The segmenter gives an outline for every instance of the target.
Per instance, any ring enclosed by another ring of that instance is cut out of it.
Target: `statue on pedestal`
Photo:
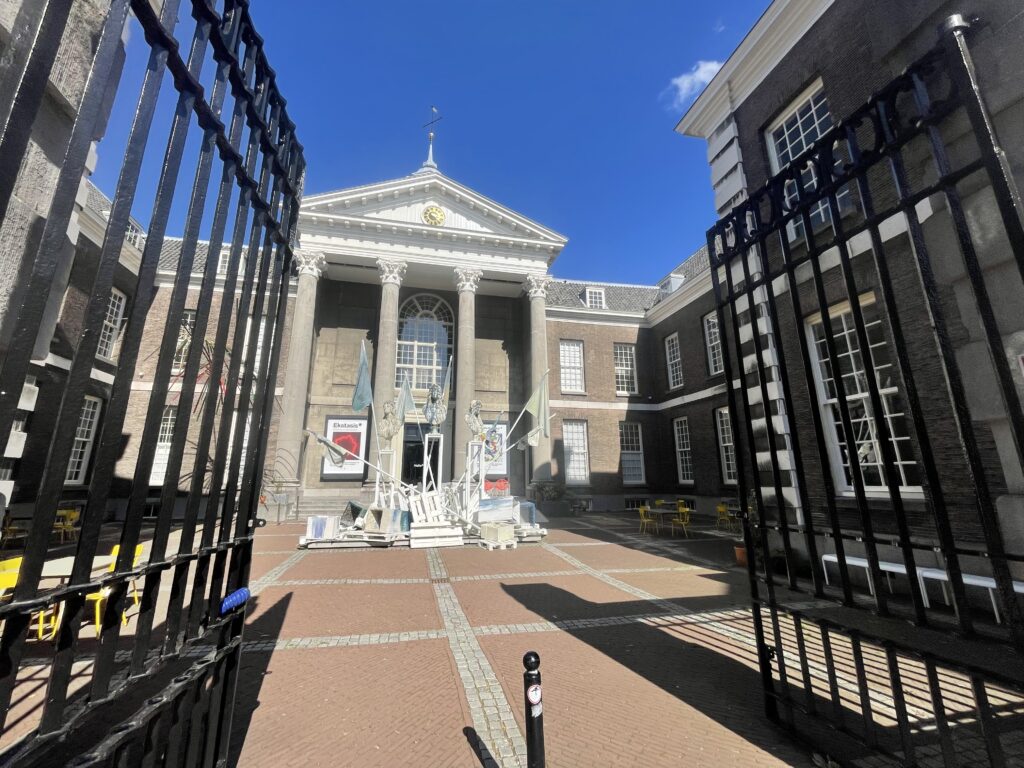
[[[486,427],[480,416],[482,408],[482,402],[475,399],[471,401],[468,411],[464,417],[469,429],[470,440],[484,440]]]
[[[439,432],[439,427],[446,419],[448,403],[446,393],[438,384],[434,383],[429,386],[427,398],[423,411],[425,420],[430,427],[430,434],[436,434]]]
[[[382,443],[390,444],[392,439],[398,431],[400,423],[397,413],[397,408],[396,401],[385,401],[382,406],[382,414],[378,420],[377,426]]]

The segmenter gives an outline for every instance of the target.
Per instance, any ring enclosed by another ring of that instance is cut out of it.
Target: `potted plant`
[[[553,516],[568,516],[570,508],[570,501],[572,494],[564,485],[553,481],[537,481],[530,484],[538,508],[546,515]]]

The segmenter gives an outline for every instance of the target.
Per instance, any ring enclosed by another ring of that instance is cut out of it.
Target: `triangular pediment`
[[[352,188],[306,196],[301,207],[302,217],[308,221],[322,220],[398,226],[428,234],[434,232],[461,233],[518,239],[560,247],[566,243],[565,237],[466,187],[432,169],[398,179]]]

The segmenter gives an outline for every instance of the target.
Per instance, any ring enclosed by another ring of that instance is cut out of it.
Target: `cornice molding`
[[[407,196],[421,189],[428,192],[436,189],[443,195],[447,194],[459,201],[464,197],[466,203],[499,221],[507,220],[517,227],[521,227],[536,240],[560,247],[568,241],[566,237],[445,176],[436,170],[423,174],[419,174],[357,187],[308,195],[303,200],[300,216],[322,216],[327,214],[312,209],[330,204],[339,205],[372,197],[382,201],[387,197],[400,199],[403,194]]]
[[[707,139],[729,114],[743,102],[829,8],[835,0],[775,0],[762,15],[676,125],[676,132],[689,136]]]

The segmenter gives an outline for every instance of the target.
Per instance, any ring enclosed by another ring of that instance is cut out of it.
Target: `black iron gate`
[[[1023,588],[1024,541],[1001,525],[996,503],[1024,462],[1024,422],[1016,362],[1006,346],[1024,305],[1024,221],[1019,193],[984,100],[966,40],[971,25],[956,15],[945,23],[937,46],[824,136],[707,232],[729,387],[729,407],[742,461],[740,488],[759,662],[768,715],[840,761],[855,764],[861,755],[904,764],[1006,764],[1024,755],[1024,618],[1016,591]],[[984,388],[984,416],[977,414],[977,388]]]
[[[60,258],[92,143],[101,134],[120,73],[126,24],[134,24],[136,45],[143,39],[148,58],[110,208],[72,361],[52,405],[56,413],[45,461],[38,469],[23,548],[18,548],[17,584],[0,607],[0,722],[5,765],[58,764],[74,758],[76,765],[215,765],[227,758],[244,614],[238,591],[248,583],[253,531],[277,373],[304,167],[302,151],[245,0],[117,0],[88,4],[62,0],[32,0],[23,3],[0,63],[0,223],[24,179],[22,166],[47,89],[53,87],[60,47],[74,41],[75,11],[95,14],[89,61],[45,219],[11,294],[9,342],[0,362],[0,456],[9,439],[25,377],[34,373],[33,350],[60,267]],[[150,137],[162,85],[177,97],[166,144],[148,148],[163,153],[150,220],[118,344],[117,366],[96,436],[69,578],[58,587],[42,588],[67,472]],[[138,457],[115,522],[109,522],[115,467],[123,451],[126,414],[143,338],[158,269],[174,273],[142,434],[136,434]],[[191,128],[196,139],[194,177],[182,180],[179,200],[187,202],[179,254],[171,267],[161,257]],[[156,504],[149,482],[165,403],[175,405],[177,423],[191,426],[174,431]],[[101,540],[112,537],[120,548],[109,571],[97,577],[92,566]],[[27,643],[37,624],[54,635],[55,643],[40,659],[39,645]],[[99,603],[102,629],[88,644],[79,635]],[[45,693],[26,730],[20,707],[44,685]],[[137,587],[138,609],[129,638],[122,633],[122,617]],[[190,283],[199,293],[193,316],[184,318]],[[205,398],[198,385],[174,387],[171,382],[209,382]],[[195,341],[184,352],[180,340],[183,326]],[[135,558],[145,530],[148,558]],[[170,586],[170,599],[160,599],[161,586]],[[156,509],[155,523],[143,522]]]

